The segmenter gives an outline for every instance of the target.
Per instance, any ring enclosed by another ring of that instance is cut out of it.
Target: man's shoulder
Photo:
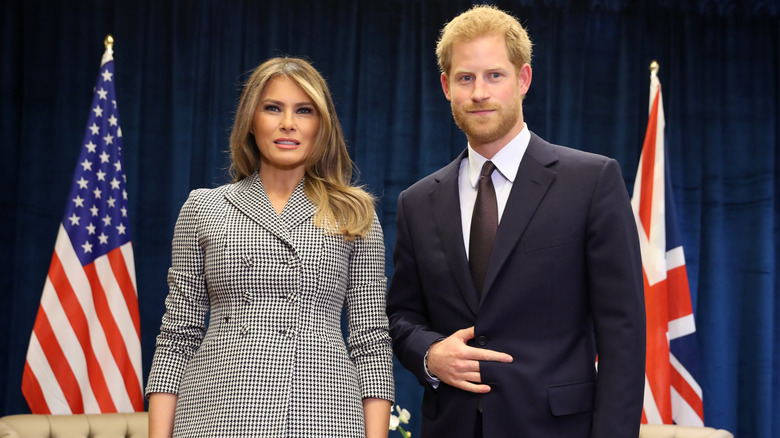
[[[462,153],[450,163],[443,167],[433,172],[414,183],[405,190],[404,190],[402,194],[408,196],[412,196],[429,193],[432,190],[439,184],[451,180],[457,182],[458,175],[460,164],[463,158],[463,153]]]
[[[527,153],[531,155],[535,160],[546,166],[553,164],[557,167],[563,166],[564,167],[593,167],[600,168],[613,159],[606,156],[591,152],[585,151],[568,146],[551,143],[534,134],[530,143]]]

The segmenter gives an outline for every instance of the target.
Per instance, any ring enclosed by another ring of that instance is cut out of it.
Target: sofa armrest
[[[671,425],[641,424],[639,438],[734,438],[733,434],[725,430],[708,427],[696,427]]]
[[[114,438],[118,437],[139,438],[148,438],[148,418],[146,412],[137,412],[135,413],[94,414],[58,415],[35,415],[31,414],[13,415],[0,418],[0,438],[41,438],[60,437],[64,436],[78,438]]]

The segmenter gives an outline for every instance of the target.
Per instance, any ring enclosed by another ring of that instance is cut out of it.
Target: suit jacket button
[[[479,336],[477,339],[477,344],[480,346],[485,346],[487,343],[487,338],[484,336]]]

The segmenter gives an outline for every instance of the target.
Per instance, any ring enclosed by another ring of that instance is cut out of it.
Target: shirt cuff
[[[424,357],[424,366],[423,368],[426,375],[426,381],[431,385],[433,389],[437,389],[441,381],[441,380],[431,374],[428,368],[428,360],[427,362],[430,347],[426,351]],[[433,343],[439,342],[445,338],[439,338]]]

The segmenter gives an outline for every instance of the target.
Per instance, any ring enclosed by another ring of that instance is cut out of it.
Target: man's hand
[[[514,360],[510,355],[500,352],[467,346],[466,342],[475,337],[473,326],[458,331],[439,342],[434,343],[429,349],[427,362],[430,373],[449,385],[467,391],[477,393],[486,393],[490,391],[490,386],[481,384],[481,377],[479,367],[479,361],[494,361],[506,363],[510,363]]]

